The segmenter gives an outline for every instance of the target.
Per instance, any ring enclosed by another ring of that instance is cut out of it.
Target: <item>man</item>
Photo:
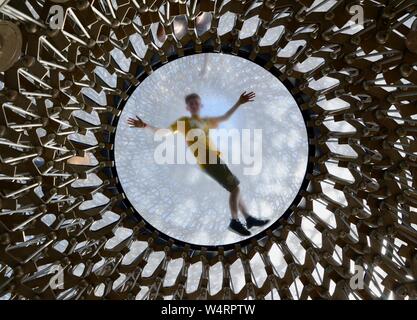
[[[246,93],[246,90],[239,98],[237,102],[222,116],[214,117],[200,118],[200,112],[202,107],[201,100],[198,94],[194,93],[190,94],[185,97],[186,109],[190,113],[191,117],[182,117],[173,123],[169,128],[173,133],[180,132],[186,137],[192,132],[201,131],[200,135],[195,136],[194,141],[187,141],[188,146],[194,148],[197,143],[197,148],[193,152],[201,169],[207,174],[215,180],[228,191],[230,192],[229,203],[232,218],[229,225],[230,230],[244,236],[248,236],[252,233],[247,229],[257,226],[263,226],[270,221],[255,218],[250,215],[244,202],[240,196],[239,181],[237,177],[231,172],[226,164],[221,160],[219,152],[212,143],[209,137],[209,129],[216,128],[220,123],[228,120],[242,104],[254,101],[255,93],[253,92]],[[137,119],[129,118],[127,123],[132,127],[149,129],[156,134],[160,129],[147,124],[138,117]],[[240,211],[246,220],[246,227],[238,220],[238,211]]]

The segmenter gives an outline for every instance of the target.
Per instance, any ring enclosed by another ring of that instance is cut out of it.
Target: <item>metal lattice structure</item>
[[[0,296],[4,299],[133,299],[137,298],[208,299],[411,299],[417,297],[417,221],[416,162],[417,38],[411,27],[417,12],[415,0],[333,0],[223,1],[105,0],[89,1],[13,0],[0,2],[3,20],[19,28],[22,41],[20,59],[10,59],[2,65],[0,103],[2,109],[0,133],[1,166],[0,257]],[[261,60],[267,70],[274,68],[280,71],[282,81],[289,81],[295,85],[293,94],[308,98],[301,108],[312,113],[307,125],[313,133],[309,142],[316,149],[309,161],[313,164],[308,187],[288,220],[269,230],[264,237],[244,246],[218,250],[195,249],[162,239],[157,231],[149,231],[145,222],[133,220],[131,210],[124,205],[111,155],[114,120],[121,112],[119,107],[133,89],[158,66],[183,55],[205,51],[236,54],[254,61]],[[58,3],[65,9],[63,28],[53,30],[48,27],[51,6]],[[362,290],[349,286],[354,264],[365,268],[365,284]],[[352,24],[352,5],[364,9],[363,27]],[[57,265],[63,270],[64,284],[55,288],[49,286]],[[173,28],[173,20],[180,17],[189,27],[181,36]],[[273,28],[281,30],[272,43],[263,46],[263,40]],[[99,104],[85,92],[86,87],[105,98],[105,105]],[[210,28],[198,30],[196,23],[204,12]],[[128,69],[123,69],[114,55],[116,51],[128,61]],[[280,54],[292,43],[300,44],[300,48],[288,54]],[[351,130],[332,130],[330,123],[346,124]],[[109,200],[98,205],[91,201],[99,193]],[[350,179],[332,173],[331,166],[347,173]],[[225,19],[231,19],[230,29],[219,32]],[[108,82],[101,76],[103,68],[115,81]],[[242,36],[249,20],[256,26]],[[307,61],[316,61],[311,69],[300,67]],[[87,136],[94,137],[95,144],[84,143]],[[2,51],[12,44],[2,40]],[[114,219],[108,220],[104,215],[110,211]],[[326,110],[325,105],[340,105]],[[323,81],[332,85],[318,87]],[[141,51],[135,44],[142,42]]]

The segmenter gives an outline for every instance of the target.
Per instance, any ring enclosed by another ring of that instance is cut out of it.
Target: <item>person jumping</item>
[[[197,139],[197,144],[203,142],[202,149],[196,148],[193,152],[202,171],[209,175],[228,191],[230,192],[229,203],[232,218],[229,225],[230,230],[242,236],[250,236],[249,228],[266,225],[270,221],[258,219],[250,215],[246,206],[240,194],[239,181],[237,177],[230,171],[228,167],[222,160],[220,156],[220,152],[214,147],[209,137],[209,129],[217,128],[219,123],[227,121],[241,105],[254,101],[255,93],[253,92],[246,93],[246,91],[241,94],[237,101],[224,115],[216,117],[200,117],[200,113],[202,106],[201,99],[199,95],[195,93],[190,94],[185,97],[186,108],[191,116],[178,118],[169,128],[172,133],[181,132],[186,138],[190,130],[201,130],[203,139]],[[149,129],[156,134],[161,128],[154,127],[146,123],[136,115],[136,119],[132,118],[128,119],[127,123],[132,127]],[[246,221],[246,227],[239,221],[238,216],[240,210]],[[186,141],[189,147],[194,144],[196,140],[192,141]],[[197,150],[205,150],[199,155]]]

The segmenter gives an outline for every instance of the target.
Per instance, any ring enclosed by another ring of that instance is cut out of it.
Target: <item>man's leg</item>
[[[239,196],[240,192],[239,185],[239,180],[232,174],[227,166],[219,159],[217,164],[210,164],[203,167],[204,171],[226,189],[229,193],[229,204],[231,215],[231,220],[229,226],[230,230],[239,234],[243,236],[249,236],[250,233],[245,227],[238,219],[239,205]]]
[[[240,192],[239,187],[236,187],[235,189],[230,192],[229,199],[229,203],[232,219],[238,220],[238,212],[239,194]]]
[[[268,218],[267,220],[264,220],[253,217],[250,215],[245,203],[239,193],[238,206],[240,211],[245,218],[246,220],[246,227],[249,229],[256,226],[262,226],[268,223],[269,222]]]
[[[230,209],[232,218],[229,225],[229,229],[243,236],[248,236],[251,234],[250,233],[239,220],[238,217],[239,201],[239,197],[240,191],[239,186],[236,186],[235,188],[230,191],[229,200]]]
[[[241,195],[239,193],[238,206],[240,211],[245,218],[248,218],[250,215],[245,203],[244,202]]]

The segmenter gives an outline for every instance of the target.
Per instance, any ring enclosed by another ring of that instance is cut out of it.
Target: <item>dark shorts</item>
[[[238,186],[240,182],[236,176],[232,173],[228,167],[222,160],[218,159],[217,164],[207,164],[202,166],[202,170],[215,180],[221,185],[228,191],[230,192],[234,190]]]

